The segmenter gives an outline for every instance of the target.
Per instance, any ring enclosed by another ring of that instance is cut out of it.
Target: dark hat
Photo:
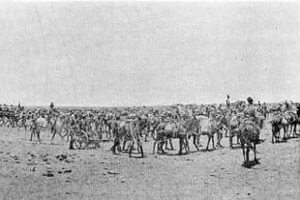
[[[250,97],[247,98],[248,103],[253,103],[253,99]]]

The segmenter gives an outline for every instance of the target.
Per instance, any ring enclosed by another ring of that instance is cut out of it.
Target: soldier
[[[50,107],[51,110],[55,109],[54,108],[54,104],[55,103],[51,102],[49,107]]]
[[[288,111],[292,110],[292,102],[290,103],[287,101],[285,101],[285,110]]]
[[[251,118],[255,118],[256,114],[256,109],[254,105],[253,104],[253,99],[250,97],[247,98],[248,104],[245,108],[244,111],[245,116],[247,116]]]
[[[262,109],[264,117],[267,118],[267,107],[265,101],[262,106]]]
[[[113,154],[116,154],[116,149],[118,149],[120,153],[121,149],[121,134],[120,136],[119,131],[120,117],[118,116],[116,116],[115,119],[112,120],[111,129],[112,127],[112,134],[114,138],[114,143],[112,147],[111,148],[111,152],[112,150]]]
[[[226,103],[227,110],[228,109],[230,109],[230,96],[228,94],[227,97],[225,104]]]
[[[77,130],[78,131],[79,122],[78,121],[77,114],[74,114],[71,119],[70,124],[70,142],[69,149],[74,149],[74,133],[75,135]]]
[[[256,109],[253,103],[253,99],[250,97],[248,97],[247,100],[248,104],[245,108],[244,110],[244,114],[247,119],[252,122],[254,122],[253,124],[258,131],[260,132],[260,129],[258,123],[259,125],[259,120]]]

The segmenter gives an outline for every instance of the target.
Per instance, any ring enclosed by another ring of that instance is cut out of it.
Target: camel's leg
[[[196,140],[196,136],[197,138],[196,134],[193,134],[193,143],[197,150],[198,152],[199,150]]]
[[[200,136],[202,135],[197,135],[197,145],[200,146]]]
[[[237,133],[236,137],[237,141],[237,144],[240,144],[240,137]]]
[[[187,154],[188,153],[190,152],[189,141],[188,136],[185,136],[185,140],[184,138],[186,147],[188,150]]]
[[[227,127],[225,130],[225,137],[229,137],[229,129]]]
[[[67,130],[65,135],[62,137],[67,137],[66,140],[66,142],[69,142],[70,136],[70,130]]]
[[[112,150],[113,154],[116,154],[116,149],[119,144],[120,143],[119,138],[115,138],[113,146],[111,148],[111,152]]]
[[[211,138],[212,136],[212,145],[213,149],[215,149],[214,140],[214,134],[212,134]]]
[[[61,137],[61,138],[64,142],[64,138],[60,130],[59,132],[58,130],[57,134]]]
[[[246,162],[245,149],[245,147],[243,143],[242,144],[242,151],[244,160],[244,164]]]
[[[172,143],[172,139],[168,139],[167,141],[169,141],[170,146],[169,150],[174,150],[174,148]]]
[[[40,130],[37,131],[37,136],[40,143],[41,143],[40,132]]]
[[[69,142],[71,137],[70,134],[69,130],[64,137],[67,137],[66,142]]]
[[[158,141],[154,141],[153,144],[153,152],[151,153],[155,154],[155,149],[157,142]]]
[[[221,145],[222,133],[223,132],[218,131],[217,134],[217,146],[220,147],[224,147]]]
[[[208,138],[208,140],[206,150],[208,150],[209,144],[211,139],[211,135],[209,133]]]
[[[105,131],[106,135],[106,138],[109,139],[110,139],[109,135],[110,137],[109,130],[106,129]]]
[[[122,147],[122,150],[125,151],[126,149],[125,150],[126,146],[126,140],[124,139]]]
[[[73,134],[70,134],[70,139],[69,148],[70,150],[74,149],[74,139]]]
[[[128,148],[129,150],[129,156],[131,159],[131,156],[133,148],[134,143],[131,141]]]
[[[57,132],[56,130],[51,130],[52,135],[51,142],[52,143],[55,136]]]
[[[34,134],[34,130],[31,130],[31,135],[30,140],[31,142]]]
[[[101,130],[98,129],[97,132],[99,139],[100,140],[102,140],[102,134]]]
[[[233,133],[230,129],[229,132],[229,145],[231,149],[233,147],[233,143],[232,145],[233,141]]]
[[[165,145],[165,150],[167,150],[167,140],[163,141],[160,143],[160,149],[162,154],[163,154],[167,153],[164,151],[164,147]]]
[[[165,143],[165,149],[168,150],[169,150],[168,145],[168,139],[166,139],[164,143]]]
[[[182,154],[183,144],[183,138],[179,137],[179,150],[178,154],[181,155]]]
[[[283,138],[284,140],[287,139],[286,136],[287,129],[286,125],[283,125],[283,133],[284,131]]]
[[[149,133],[148,131],[144,131],[146,132],[145,135],[144,142],[147,142],[148,141],[148,137]]]
[[[288,130],[287,133],[289,139],[291,136],[292,125],[290,123],[288,126]]]
[[[153,128],[150,133],[151,136],[154,140],[154,132],[155,132]]]
[[[217,134],[217,142],[216,147],[220,147],[220,136],[219,132],[215,133]]]
[[[256,156],[256,145],[255,143],[253,149],[254,147],[254,160],[256,164],[259,164],[259,162]]]
[[[294,123],[293,132],[293,137],[297,136],[296,135],[297,123],[297,122]]]
[[[249,151],[250,153],[249,145],[247,145],[246,152],[246,161],[248,164],[249,160]]]
[[[280,129],[276,131],[275,134],[275,142],[279,142],[280,136]]]
[[[142,159],[144,157],[143,148],[143,147],[139,141],[139,145],[138,145],[140,150],[141,156]]]
[[[183,144],[185,148],[187,154],[188,153],[190,152],[190,148],[189,147],[187,138],[183,138]]]
[[[157,153],[161,153],[162,151],[163,145],[163,141],[159,141],[157,144]]]
[[[140,150],[139,146],[139,142],[137,142],[137,149],[136,147],[137,153],[141,153]]]

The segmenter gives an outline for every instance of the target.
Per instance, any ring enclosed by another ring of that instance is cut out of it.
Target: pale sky
[[[227,94],[234,100],[240,99],[244,100],[250,95],[256,100],[272,102],[286,100],[300,101],[300,4],[295,2],[252,2],[232,2],[122,2],[44,2],[0,3],[0,103],[16,104],[20,101],[22,105],[48,105],[52,101],[58,106],[116,106],[155,105],[181,103],[205,103],[224,102]]]

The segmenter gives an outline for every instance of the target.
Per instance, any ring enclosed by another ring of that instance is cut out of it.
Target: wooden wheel
[[[87,137],[83,134],[81,135],[76,135],[74,139],[74,144],[77,149],[83,149],[87,146],[88,142],[88,138],[85,138]]]
[[[78,149],[82,149],[84,145],[84,142],[83,141],[79,139],[75,139],[74,142],[75,147]]]

